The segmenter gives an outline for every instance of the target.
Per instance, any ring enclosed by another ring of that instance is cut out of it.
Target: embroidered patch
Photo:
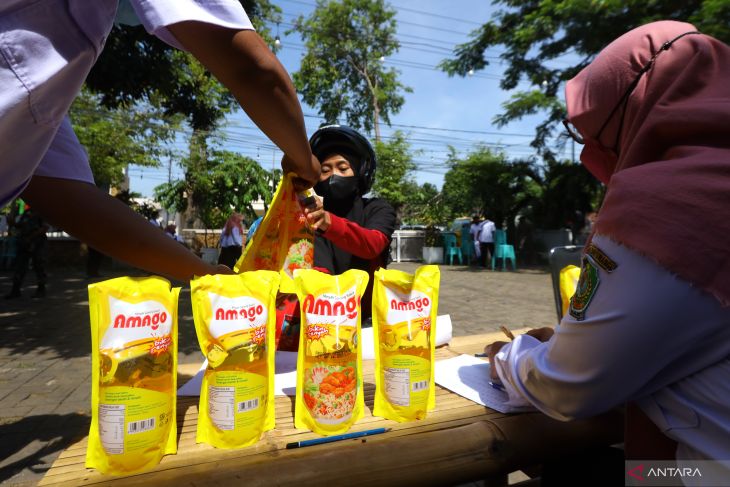
[[[600,281],[598,270],[593,264],[590,258],[584,257],[582,263],[582,267],[580,277],[575,292],[570,301],[569,314],[578,321],[583,321],[585,318],[585,313],[595,293]]]
[[[617,268],[617,264],[601,250],[595,244],[591,243],[586,249],[585,253],[591,257],[596,264],[606,271],[610,273]]]

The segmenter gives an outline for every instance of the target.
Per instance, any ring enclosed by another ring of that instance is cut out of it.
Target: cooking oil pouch
[[[369,277],[366,272],[359,270],[350,270],[340,275],[333,276],[314,270],[300,270],[295,273],[295,282],[301,308],[301,327],[297,369],[297,381],[295,407],[295,427],[309,430],[322,435],[344,434],[364,413],[360,343],[361,313],[360,302],[367,285]]]
[[[177,305],[180,288],[171,289],[168,281],[159,277],[138,278],[122,277],[89,285],[89,300],[92,342],[92,417],[85,465],[108,474],[128,474],[150,468],[158,464],[164,455],[176,453],[176,433]]]
[[[234,267],[235,272],[244,272],[256,270],[270,270],[281,272],[282,278],[280,285],[282,293],[294,293],[293,272],[297,269],[307,269],[312,267],[314,250],[314,234],[305,217],[302,206],[306,206],[313,193],[309,190],[305,193],[296,193],[293,184],[294,173],[282,177],[271,204],[253,238]]]
[[[273,429],[275,421],[274,400],[275,352],[275,300],[281,274],[273,271],[256,271],[235,275],[208,275],[191,280],[192,303],[195,326],[201,350],[208,360],[201,387],[196,440],[220,448],[239,448],[258,442],[263,432]]]
[[[559,276],[559,284],[562,307],[563,315],[564,315],[568,312],[570,305],[570,300],[576,290],[580,275],[581,268],[574,265],[569,265],[561,269]]]
[[[376,388],[373,415],[401,422],[423,419],[435,406],[434,367],[435,333],[440,275],[439,266],[427,265],[418,268],[414,274],[393,270],[378,269],[374,274],[373,307],[372,319],[375,345],[375,378]]]

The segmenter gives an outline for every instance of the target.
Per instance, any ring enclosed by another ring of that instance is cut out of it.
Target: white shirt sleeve
[[[34,175],[83,181],[94,184],[94,179],[89,165],[87,153],[81,145],[73,131],[69,117],[66,114],[52,142],[35,171]]]
[[[242,6],[237,0],[130,0],[132,7],[147,31],[172,46],[182,50],[185,50],[167,28],[169,25],[185,21],[197,21],[239,30],[254,30],[253,26]]]
[[[627,401],[643,398],[717,364],[730,355],[730,328],[728,324],[729,311],[721,307],[718,301],[639,254],[617,244],[605,237],[595,236],[593,242],[618,264],[611,274],[598,267],[599,281],[581,322],[566,314],[551,340],[543,344],[528,336],[521,336],[503,347],[496,357],[495,366],[513,405],[529,403],[550,416],[564,420],[592,416],[606,411]]]

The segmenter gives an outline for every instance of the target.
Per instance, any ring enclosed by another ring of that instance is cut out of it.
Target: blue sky
[[[534,153],[528,144],[532,140],[535,126],[543,119],[540,115],[528,117],[498,129],[491,121],[501,110],[501,104],[509,98],[510,93],[500,90],[499,83],[504,67],[498,57],[500,48],[487,50],[488,57],[495,58],[485,69],[466,77],[450,77],[434,67],[448,56],[454,46],[468,40],[470,32],[489,19],[494,7],[485,0],[422,0],[418,2],[403,0],[391,0],[390,4],[397,10],[398,32],[401,48],[397,54],[385,60],[385,64],[400,70],[400,81],[412,88],[414,92],[405,94],[406,101],[400,113],[391,117],[392,127],[382,126],[382,133],[386,138],[398,129],[408,134],[414,150],[420,151],[414,159],[418,167],[415,176],[419,183],[429,182],[441,187],[447,168],[444,164],[449,144],[463,154],[479,144],[498,145],[512,158],[526,157]],[[281,154],[240,109],[227,118],[220,147],[250,156],[269,170],[275,164],[278,168]],[[283,11],[283,20],[278,29],[282,43],[278,56],[289,73],[297,71],[304,52],[301,40],[296,34],[286,35],[295,17],[312,11],[316,0],[273,0]],[[154,169],[130,167],[131,190],[150,196],[155,186],[168,179],[168,167]],[[302,105],[309,135],[322,123],[316,108]],[[172,165],[172,178],[181,177],[180,169]],[[183,152],[186,142],[180,139],[176,145]],[[278,27],[272,26],[274,34]]]

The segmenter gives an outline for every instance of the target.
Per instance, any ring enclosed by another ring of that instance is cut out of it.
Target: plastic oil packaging
[[[261,270],[235,275],[208,275],[191,280],[191,288],[194,320],[200,348],[208,360],[201,387],[196,440],[220,448],[237,448],[251,445],[259,440],[263,432],[273,429],[275,421],[274,399],[275,353],[275,302],[280,276],[279,272]]]
[[[310,189],[299,194],[295,191],[293,183],[294,174],[290,173],[281,178],[270,207],[254,235],[252,240],[234,267],[235,271],[239,273],[256,270],[269,270],[280,271],[282,275],[280,286],[282,293],[294,293],[293,272],[297,269],[307,269],[312,267],[314,250],[314,232],[307,222],[302,208],[308,204],[313,193]]]
[[[297,368],[297,381],[295,411],[295,428],[309,429],[322,435],[344,434],[364,413],[364,404],[362,383],[360,335],[361,322],[360,299],[366,288],[369,277],[366,272],[359,270],[349,270],[340,275],[333,276],[314,270],[297,270],[295,274],[295,284],[300,303],[302,320]]]
[[[85,466],[110,474],[127,474],[150,468],[158,464],[164,455],[176,453],[177,302],[180,288],[171,289],[168,281],[159,277],[138,278],[122,277],[89,285],[89,296],[92,342],[92,417]]]
[[[373,415],[401,422],[422,419],[435,407],[434,364],[435,334],[440,275],[439,266],[427,265],[418,268],[414,275],[396,270],[381,270],[375,271],[373,297],[373,332],[375,339],[375,378],[376,388]]]

